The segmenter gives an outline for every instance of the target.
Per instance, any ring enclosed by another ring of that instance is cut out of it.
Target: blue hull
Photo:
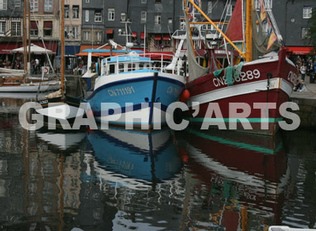
[[[143,103],[148,103],[147,105],[150,109],[147,113],[148,120],[140,123],[153,123],[152,118],[152,112],[153,103],[160,103],[161,112],[165,112],[168,106],[172,103],[177,101],[184,88],[184,83],[173,79],[156,75],[154,72],[145,77],[114,81],[97,88],[87,100],[89,103],[96,119],[100,120],[101,115],[115,113],[119,112],[123,114],[129,111],[137,111],[144,108]],[[107,111],[107,109],[101,109],[101,103],[114,103],[119,105],[119,110],[114,113],[114,110]],[[115,124],[125,124],[121,121],[114,121]],[[132,107],[126,107],[127,102],[128,103],[132,104]],[[115,75],[111,78],[115,79]]]

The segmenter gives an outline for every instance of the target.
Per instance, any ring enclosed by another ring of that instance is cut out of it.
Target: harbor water
[[[291,132],[282,132],[273,138],[230,132],[203,132],[193,129],[177,132],[166,129],[152,132],[128,131],[116,127],[104,130],[74,131],[63,132],[42,130],[30,131],[23,129],[19,123],[18,112],[22,104],[33,99],[18,99],[19,97],[7,96],[0,99],[0,230],[82,230],[86,231],[109,230],[249,230],[267,230],[270,225],[284,225],[295,228],[316,228],[316,131],[299,129]]]

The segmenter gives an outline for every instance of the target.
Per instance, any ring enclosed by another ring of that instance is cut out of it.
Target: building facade
[[[304,0],[300,1],[290,0],[280,0],[276,1],[273,1],[273,7],[272,9],[281,33],[283,37],[285,45],[291,51],[295,54],[300,55],[305,55],[309,54],[313,50],[310,33],[311,18],[313,11],[316,11],[316,1],[312,0]]]
[[[172,51],[173,44],[170,38],[173,32],[181,28],[184,22],[182,0],[124,0],[120,1],[100,0],[64,0],[64,14],[66,55],[74,55],[79,52],[79,48],[92,47],[98,47],[107,43],[109,39],[113,39],[117,44],[126,45],[126,41],[132,42],[134,48],[144,48],[150,51]],[[316,0],[280,0],[276,1],[263,0],[271,6],[285,44],[292,52],[299,54],[308,54],[312,49],[310,35],[310,20],[312,13],[316,8]],[[59,1],[49,0],[29,0],[30,6],[30,19],[28,31],[32,43],[40,45],[59,53],[58,45],[60,40],[60,6]],[[0,0],[0,55],[7,54],[9,50],[22,45],[23,25],[23,0]],[[204,11],[214,21],[221,19],[226,1],[210,0],[202,0],[201,4]],[[234,7],[235,1],[232,1],[231,11]]]

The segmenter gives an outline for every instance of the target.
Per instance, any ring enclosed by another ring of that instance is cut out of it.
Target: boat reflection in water
[[[136,188],[141,185],[140,182],[149,185],[153,185],[173,178],[175,174],[181,170],[182,164],[180,157],[177,154],[176,147],[172,142],[172,135],[170,130],[164,130],[152,132],[132,131],[124,130],[117,128],[107,130],[90,132],[87,137],[89,142],[91,143],[95,158],[98,164],[97,169],[98,167],[99,176],[108,181],[113,181],[119,184],[125,185],[126,181],[124,180],[128,178],[129,183],[133,182],[133,184]]]
[[[197,209],[197,222],[192,222],[196,227],[207,226],[203,228],[218,227],[225,228],[225,230],[243,230],[247,227],[256,227],[256,230],[262,230],[270,225],[280,223],[284,188],[289,180],[289,170],[287,162],[287,157],[283,145],[281,137],[258,136],[251,134],[236,134],[236,132],[222,131],[200,131],[190,129],[184,137],[189,137],[185,142],[186,146],[185,150],[188,157],[188,172],[192,174],[192,179],[197,179],[201,182],[192,183],[190,187],[195,195],[191,197],[191,217],[194,221],[194,210]],[[206,212],[202,213],[195,207],[200,204]],[[206,188],[201,187],[202,181]],[[199,197],[201,201],[194,200]],[[204,218],[201,214],[205,214]]]
[[[46,129],[42,129],[38,131],[37,130],[36,136],[43,141],[45,141],[49,146],[50,144],[50,150],[55,153],[64,153],[68,154],[72,153],[77,152],[86,135],[86,133],[81,131],[67,132],[66,131],[62,132],[55,132],[49,131]]]
[[[87,198],[81,200],[81,211],[91,211],[81,213],[80,221],[89,220],[94,220],[98,217],[103,226],[111,230],[125,229],[158,230],[165,228],[172,230],[176,230],[179,225],[177,222],[171,222],[172,217],[181,217],[181,205],[183,196],[183,186],[179,180],[181,171],[183,166],[181,158],[178,154],[172,131],[168,130],[164,130],[148,132],[126,130],[117,127],[105,130],[96,130],[92,131],[87,134],[87,139],[91,146],[87,148],[83,162],[85,163],[86,169],[81,178],[83,189],[82,195],[87,195]],[[104,201],[103,205],[94,200],[90,195],[100,198]],[[164,211],[175,211],[174,216],[170,216],[170,213]]]

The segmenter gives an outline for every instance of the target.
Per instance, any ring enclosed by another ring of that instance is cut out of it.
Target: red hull
[[[243,128],[245,127],[238,123],[238,129],[245,130],[249,132],[262,133],[272,135],[277,131],[278,126],[277,122],[282,119],[279,110],[281,104],[288,101],[293,87],[293,83],[297,77],[297,69],[290,61],[285,58],[285,51],[282,50],[279,55],[273,58],[260,60],[246,64],[242,68],[239,75],[228,80],[224,71],[217,77],[212,73],[197,78],[187,84],[187,88],[190,92],[189,107],[195,102],[199,102],[199,111],[196,116],[193,110],[189,113],[193,115],[190,122],[199,124],[205,122],[204,118],[219,118],[218,114],[214,115],[214,111],[217,104],[220,111],[220,115],[227,123],[230,118],[235,118],[230,111],[232,104],[241,103],[239,107],[244,108],[245,104],[249,105],[250,111],[246,116],[251,124],[251,129]],[[271,108],[268,115],[269,123],[268,128],[262,128],[260,118],[262,118],[261,113],[261,109],[257,108],[258,103],[271,103],[276,106]],[[233,81],[235,82],[229,85],[226,83]]]

